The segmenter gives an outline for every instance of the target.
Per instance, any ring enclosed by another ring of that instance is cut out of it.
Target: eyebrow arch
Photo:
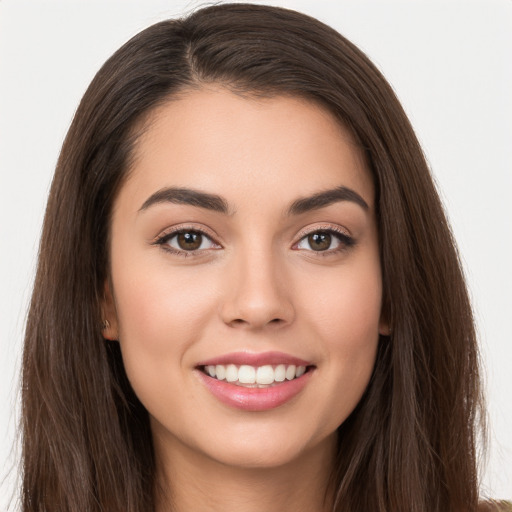
[[[194,206],[221,213],[228,214],[229,208],[227,201],[219,195],[203,192],[189,188],[171,187],[167,187],[159,190],[150,196],[143,204],[139,210],[139,212],[143,211],[156,204],[168,202],[176,204],[182,204]],[[357,193],[353,190],[343,186],[321,192],[308,197],[297,199],[290,206],[287,211],[287,216],[297,215],[328,206],[336,202],[345,201],[350,201],[355,203],[366,211],[369,207],[365,200]]]
[[[353,190],[343,186],[341,186],[336,188],[317,193],[311,196],[299,199],[293,202],[287,211],[287,215],[297,215],[325,207],[340,201],[350,201],[355,203],[366,211],[369,207],[365,200],[357,193]]]
[[[143,204],[139,210],[139,212],[143,211],[156,204],[168,202],[176,204],[190,205],[225,214],[229,211],[227,201],[220,196],[187,188],[171,187],[167,187],[159,190],[150,196]]]

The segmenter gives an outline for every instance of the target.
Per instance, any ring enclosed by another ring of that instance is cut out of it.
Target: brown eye
[[[317,252],[325,252],[329,254],[354,246],[355,241],[351,236],[337,231],[324,229],[311,232],[303,237],[296,245],[295,248],[301,250]]]
[[[308,243],[312,250],[317,251],[325,251],[331,247],[332,239],[332,235],[327,232],[316,232],[307,236]]]
[[[196,250],[201,247],[203,237],[201,233],[190,231],[192,232],[182,232],[177,235],[177,243],[180,249],[187,251]]]
[[[210,237],[200,231],[192,230],[181,230],[162,236],[156,243],[165,247],[175,253],[193,253],[210,249],[218,249],[221,247],[213,241]]]

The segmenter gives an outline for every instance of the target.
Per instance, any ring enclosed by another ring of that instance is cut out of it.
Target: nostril
[[[234,319],[229,323],[233,326],[245,325],[251,323],[247,321],[239,318],[236,319]],[[268,324],[274,324],[274,325],[283,323],[285,322],[283,319],[279,318],[275,318],[269,321],[268,320]]]

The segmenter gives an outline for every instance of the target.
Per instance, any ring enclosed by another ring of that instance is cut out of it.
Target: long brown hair
[[[102,339],[100,303],[109,268],[109,224],[114,199],[130,168],[130,159],[145,117],[158,105],[182,91],[209,83],[218,83],[238,93],[263,96],[296,95],[321,103],[350,130],[364,151],[375,182],[384,296],[384,312],[392,328],[391,336],[381,337],[374,374],[363,398],[349,418],[340,426],[337,464],[332,475],[336,511],[366,512],[475,511],[478,506],[476,455],[482,404],[474,323],[458,255],[444,213],[419,144],[403,110],[386,80],[362,52],[331,28],[310,17],[289,10],[258,5],[226,4],[201,9],[185,19],[164,21],[146,29],[126,43],[101,68],[84,95],[64,143],[51,188],[40,247],[39,263],[27,326],[23,362],[23,469],[22,512],[64,511],[75,512],[150,512],[154,510],[155,466],[148,415],[131,388],[124,371],[118,344]]]

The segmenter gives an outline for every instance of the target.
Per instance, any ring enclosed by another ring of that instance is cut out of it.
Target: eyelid
[[[222,249],[222,245],[217,241],[217,236],[211,232],[212,231],[204,226],[193,225],[188,223],[169,227],[162,231],[151,241],[151,245],[160,245],[162,249],[177,255],[188,256],[198,256],[213,249],[199,249],[187,251],[183,250],[180,250],[170,246],[171,245],[166,246],[166,242],[179,233],[188,232],[196,232],[209,239],[217,247],[212,250]]]
[[[197,256],[213,249],[200,249],[188,251],[180,250],[169,246],[163,247],[169,239],[178,234],[189,231],[199,233],[207,238],[214,244],[218,246],[214,250],[223,248],[222,244],[217,241],[220,238],[207,227],[187,223],[169,227],[162,231],[151,241],[151,245],[161,245],[163,249],[175,254],[187,256]],[[328,249],[324,251],[306,251],[322,255],[326,255],[347,249],[354,245],[356,241],[347,229],[338,225],[328,224],[317,224],[319,225],[309,226],[300,230],[296,237],[296,241],[292,244],[292,249],[299,250],[295,248],[303,239],[312,234],[318,232],[327,232],[332,233],[340,239],[341,247],[333,249]]]
[[[330,224],[319,224],[317,225],[311,226],[301,229],[297,235],[297,241],[295,244],[306,236],[319,231],[327,231],[336,233],[348,238],[353,238],[349,230],[338,225]]]
[[[200,233],[212,239],[216,244],[221,245],[217,240],[219,237],[210,229],[205,226],[191,223],[184,223],[168,227],[163,230],[156,236],[151,240],[151,244],[159,243],[157,242],[167,236],[181,232],[192,231]]]
[[[338,225],[326,224],[320,224],[322,225],[309,226],[300,231],[297,236],[297,241],[293,244],[292,249],[299,250],[303,250],[316,256],[326,256],[341,252],[351,248],[356,244],[356,241],[347,229]],[[308,236],[318,232],[325,232],[334,234],[339,240],[340,246],[333,249],[329,249],[321,251],[298,249],[298,245]]]

